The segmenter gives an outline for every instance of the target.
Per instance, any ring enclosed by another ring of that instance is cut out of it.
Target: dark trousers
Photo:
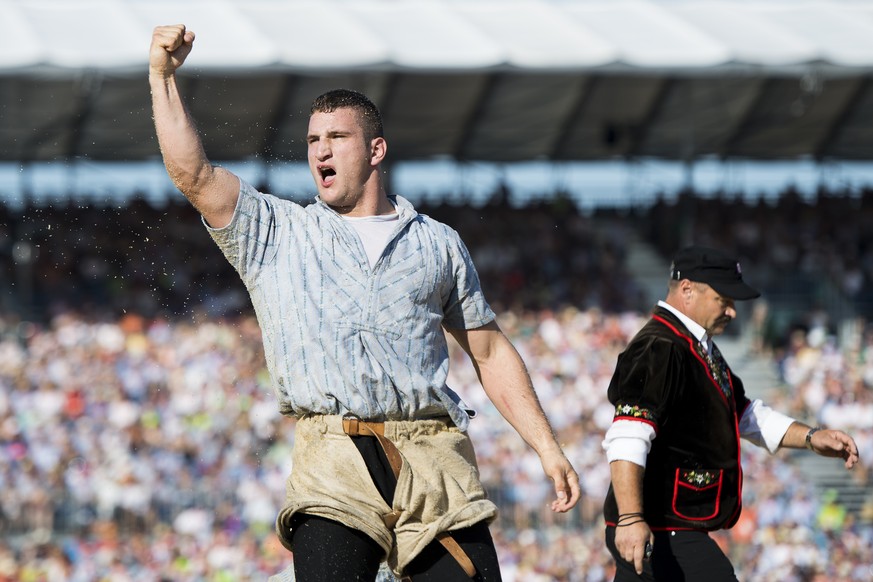
[[[374,582],[384,553],[381,546],[364,533],[329,519],[298,513],[292,520],[292,536],[295,578],[302,582]],[[500,582],[501,578],[496,551],[487,523],[481,522],[470,527],[452,532],[452,536],[465,551],[477,569],[476,582]],[[438,541],[432,541],[408,566],[405,573],[415,582],[471,582],[457,562]],[[390,506],[396,483],[389,463],[376,439],[371,437],[351,437],[356,444],[380,493]]]
[[[650,561],[644,562],[643,575],[637,575],[633,563],[624,560],[619,554],[615,545],[615,527],[606,527],[606,545],[616,561],[617,568],[615,582],[738,582],[733,567],[730,562],[713,539],[706,532],[694,531],[655,532],[654,550]]]

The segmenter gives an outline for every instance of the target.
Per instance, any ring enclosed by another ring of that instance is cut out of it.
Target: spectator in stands
[[[564,454],[541,407],[521,358],[497,325],[465,246],[454,231],[417,213],[405,199],[385,194],[380,165],[387,153],[379,112],[365,96],[346,90],[331,91],[313,102],[307,138],[310,167],[320,196],[309,208],[262,193],[209,162],[179,94],[175,74],[193,47],[194,35],[182,25],[155,28],[150,56],[150,79],[156,130],[169,175],[205,220],[215,241],[246,284],[262,328],[268,363],[284,414],[298,418],[287,504],[276,521],[279,538],[294,553],[295,573],[300,580],[373,580],[385,555],[396,573],[424,574],[432,579],[451,580],[478,573],[480,580],[500,580],[496,552],[487,525],[497,511],[479,483],[475,458],[466,430],[472,412],[445,383],[449,359],[443,328],[447,329],[474,361],[488,396],[536,453],[558,496],[551,509],[565,513],[579,498],[578,477]],[[361,488],[369,473],[375,486]]]
[[[744,282],[738,260],[716,249],[692,245],[679,251],[673,260],[667,297],[656,306],[652,317],[620,356],[607,393],[616,413],[603,443],[611,469],[611,484],[604,506],[606,542],[617,563],[616,581],[737,580],[731,563],[708,532],[734,525],[740,515],[742,486],[739,441],[740,436],[773,452],[782,447],[809,449],[823,456],[842,458],[849,470],[859,461],[857,443],[843,431],[812,428],[746,397],[742,382],[731,371],[712,339],[736,316],[735,301],[753,299],[761,294]]]

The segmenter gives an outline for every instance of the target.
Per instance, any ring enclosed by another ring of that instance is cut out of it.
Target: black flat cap
[[[760,292],[746,284],[742,278],[742,273],[739,261],[735,258],[717,249],[694,245],[684,248],[676,253],[671,266],[671,279],[677,280],[686,279],[707,284],[722,296],[737,300],[747,300],[756,298],[760,296]]]

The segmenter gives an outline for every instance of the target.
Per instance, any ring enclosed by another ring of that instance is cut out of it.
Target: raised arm
[[[578,476],[559,445],[533,388],[529,375],[519,354],[496,324],[492,322],[482,327],[471,330],[448,329],[465,351],[470,355],[486,393],[497,409],[539,456],[545,473],[553,481],[557,499],[550,505],[553,511],[566,512],[579,501],[580,491]]]
[[[201,214],[210,226],[220,228],[227,225],[232,218],[239,192],[239,180],[235,175],[222,168],[212,165],[207,158],[195,125],[181,98],[175,72],[184,62],[193,47],[194,33],[181,24],[155,27],[150,49],[149,72],[153,112],[157,136],[166,169],[175,185]]]

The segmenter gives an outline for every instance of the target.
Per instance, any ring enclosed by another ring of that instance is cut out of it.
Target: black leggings
[[[295,578],[303,582],[374,582],[383,554],[382,548],[366,534],[325,518],[298,513],[292,519]],[[497,582],[501,580],[496,552],[487,525],[481,522],[470,527],[452,532],[452,536],[466,552],[476,567],[477,573],[473,580],[477,582]],[[469,578],[457,562],[438,541],[433,541],[408,566],[405,573],[415,582],[471,582]]]
[[[292,536],[295,578],[303,582],[374,582],[383,554],[382,548],[366,534],[329,519],[298,512],[292,519]],[[470,527],[452,532],[452,536],[465,551],[477,569],[474,582],[500,582],[501,578],[496,551],[487,523],[481,522]],[[471,580],[456,561],[438,541],[433,541],[410,563],[405,572],[415,582],[467,582]],[[373,437],[351,437],[362,455],[378,490],[389,505],[394,493],[395,484],[393,472],[378,442]]]

